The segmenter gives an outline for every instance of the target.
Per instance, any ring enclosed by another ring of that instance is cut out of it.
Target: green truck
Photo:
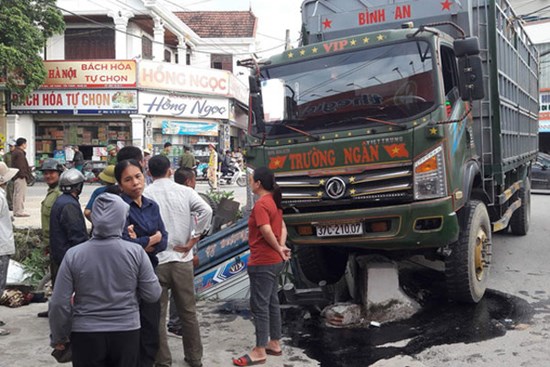
[[[517,235],[525,235],[529,228],[530,204],[530,171],[538,149],[538,54],[507,0],[425,1],[369,1],[369,8],[360,0],[305,0],[302,5],[302,46],[264,60],[244,60],[239,63],[250,67],[250,125],[246,156],[249,167],[267,166],[275,172],[283,196],[284,216],[298,271],[294,275],[301,284],[334,283],[339,281],[361,256],[380,255],[397,260],[417,255],[444,263],[449,298],[463,302],[477,302],[484,296],[491,262],[492,232],[508,230]]]

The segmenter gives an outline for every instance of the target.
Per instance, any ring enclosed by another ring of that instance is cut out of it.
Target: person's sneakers
[[[182,330],[181,328],[169,327],[168,330],[168,332],[172,333],[178,336],[182,336]]]
[[[2,336],[9,335],[10,333],[10,331],[9,330],[0,328],[0,336]]]
[[[37,315],[37,317],[44,318],[48,318],[48,311],[42,311],[44,312],[39,312]]]

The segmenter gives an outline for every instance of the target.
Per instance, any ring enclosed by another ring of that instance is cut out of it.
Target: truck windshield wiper
[[[278,126],[282,126],[288,129],[299,133],[306,136],[310,137],[315,140],[318,141],[321,139],[317,136],[302,130],[298,128],[287,124],[281,123],[279,124],[270,124],[273,125]]]
[[[349,122],[353,122],[359,120],[363,120],[380,123],[386,125],[397,127],[403,130],[407,128],[406,127],[405,125],[390,121],[383,120],[371,117],[366,117],[359,116],[355,117],[339,120],[326,125],[328,126],[331,125],[336,125],[343,124]]]

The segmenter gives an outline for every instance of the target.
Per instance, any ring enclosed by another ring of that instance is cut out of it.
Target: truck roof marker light
[[[437,156],[435,155],[426,160],[426,161],[422,163],[415,168],[415,173],[426,173],[431,172],[437,170],[438,167]]]

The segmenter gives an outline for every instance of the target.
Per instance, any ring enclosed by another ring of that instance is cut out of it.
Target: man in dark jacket
[[[75,144],[74,149],[74,154],[73,161],[74,167],[78,170],[82,172],[82,170],[84,163],[84,157],[83,153],[79,150],[79,146]]]
[[[68,249],[88,240],[88,233],[86,228],[85,221],[80,204],[78,200],[79,196],[82,191],[83,184],[85,179],[81,172],[73,168],[62,173],[59,182],[59,186],[63,194],[57,198],[51,210],[50,219],[50,239],[51,261],[59,267]],[[57,274],[52,274],[52,280],[53,282]]]
[[[19,171],[14,178],[13,208],[15,217],[29,217],[29,214],[24,212],[24,204],[27,188],[27,180],[30,176],[31,172],[26,156],[25,150],[27,145],[27,140],[21,137],[16,140],[16,146],[11,157],[11,167],[19,169]]]

